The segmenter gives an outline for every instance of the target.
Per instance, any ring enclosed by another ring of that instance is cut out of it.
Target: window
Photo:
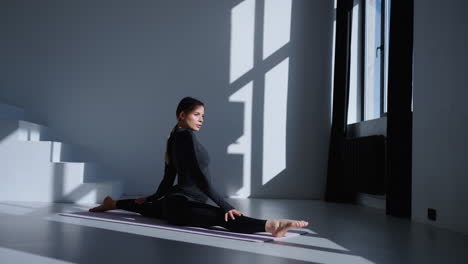
[[[354,0],[353,5],[352,16],[350,58],[350,76],[349,99],[347,124],[379,118],[387,112],[387,89],[388,55],[388,46],[389,34],[390,0]]]

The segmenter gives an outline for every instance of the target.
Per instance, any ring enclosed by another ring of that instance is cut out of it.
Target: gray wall
[[[243,104],[229,102],[228,98],[234,91],[229,89],[230,21],[231,9],[242,1],[196,0],[139,1],[106,0],[94,1],[24,1],[1,1],[0,12],[1,29],[0,52],[0,101],[20,106],[32,113],[34,119],[47,124],[62,136],[63,140],[80,145],[87,149],[91,158],[101,163],[109,169],[111,177],[125,180],[125,194],[132,195],[152,193],[162,178],[165,140],[175,121],[175,106],[183,96],[193,96],[207,103],[205,125],[197,135],[210,153],[213,182],[223,193],[229,195],[242,186],[242,159],[240,155],[227,154],[226,148],[243,133]],[[289,82],[287,120],[287,167],[277,176],[263,187],[260,181],[262,153],[263,93],[262,80],[253,84],[252,183],[252,196],[284,198],[322,198],[325,186],[330,118],[330,81],[333,1],[312,0],[294,0],[292,7],[291,33],[290,42],[281,49],[281,56],[289,57]],[[255,79],[263,80],[265,69],[251,71]],[[256,24],[261,26],[261,17],[256,17]],[[273,59],[270,64],[265,65],[266,69],[273,67]],[[257,1],[257,6],[262,6],[263,1]],[[256,41],[256,48],[263,43]]]
[[[466,103],[468,97],[467,74],[466,62],[468,57],[468,36],[467,32],[468,20],[466,13],[468,9],[468,2],[464,0],[450,0],[446,1],[432,0],[415,0],[414,31],[414,91],[413,136],[413,220],[431,223],[438,226],[462,232],[468,233],[468,194],[467,190],[468,184],[468,160],[467,156],[468,140],[467,136],[468,124],[468,110]],[[431,222],[427,220],[427,208],[437,209],[437,222]]]

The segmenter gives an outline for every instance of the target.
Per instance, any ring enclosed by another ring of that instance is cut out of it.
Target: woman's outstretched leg
[[[261,220],[243,216],[236,216],[236,220],[231,220],[227,222],[224,219],[224,212],[221,208],[206,204],[197,202],[188,201],[187,198],[180,196],[167,197],[163,205],[164,211],[164,216],[170,224],[185,226],[207,227],[214,226],[221,226],[231,231],[244,233],[265,232],[265,226],[266,220]]]
[[[162,200],[149,201],[145,201],[141,203],[137,203],[135,199],[127,199],[123,200],[120,200],[116,201],[116,205],[117,209],[119,209],[138,213],[144,216],[156,218],[162,218]]]
[[[106,212],[104,211],[119,209],[138,213],[144,216],[158,218],[162,218],[162,205],[161,207],[162,202],[161,200],[151,201],[146,201],[142,203],[135,203],[136,199],[113,200],[110,196],[106,196],[103,201],[101,205],[90,209],[89,212]]]
[[[188,201],[185,197],[170,197],[164,205],[165,211],[165,215],[170,224],[181,225],[204,227],[217,226],[221,226],[231,231],[243,233],[268,232],[277,237],[282,237],[290,228],[301,228],[307,226],[308,222],[283,219],[264,220],[243,216],[235,216],[234,220],[229,218],[227,222],[223,219],[225,214],[223,210],[217,207],[206,204]]]

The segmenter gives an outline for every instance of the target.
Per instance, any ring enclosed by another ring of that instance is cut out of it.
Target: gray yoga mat
[[[177,226],[168,224],[163,220],[141,216],[140,214],[121,210],[112,210],[112,211],[96,213],[90,212],[59,213],[59,215],[72,217],[76,217],[96,220],[112,222],[135,225],[168,230],[191,233],[239,240],[255,242],[266,242],[280,240],[309,233],[307,230],[296,229],[292,229],[287,232],[284,237],[277,238],[266,232],[261,232],[250,234],[232,232],[220,226],[214,226],[209,228],[205,228],[185,226]]]

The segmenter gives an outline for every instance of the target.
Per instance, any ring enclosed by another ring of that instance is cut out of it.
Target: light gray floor
[[[15,202],[0,202],[0,263],[186,263],[269,263],[345,263],[349,264],[368,263],[468,263],[468,236],[403,219],[386,216],[383,210],[358,206],[327,203],[319,201],[251,199],[227,199],[232,204],[248,216],[267,219],[276,218],[305,219],[310,223],[308,229],[315,233],[305,236],[295,237],[272,243],[259,243],[239,241],[164,230],[91,220],[59,216],[58,212],[80,211],[87,210],[91,205],[62,204]]]

